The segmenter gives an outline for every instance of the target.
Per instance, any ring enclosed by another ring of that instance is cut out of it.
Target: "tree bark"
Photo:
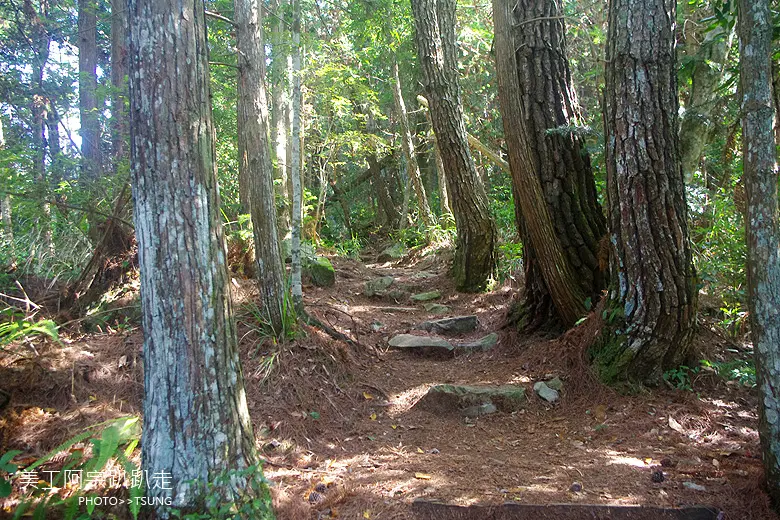
[[[780,386],[780,277],[780,231],[778,227],[778,176],[773,126],[772,73],[770,59],[772,39],[772,18],[768,0],[741,0],[739,8],[740,56],[740,77],[742,85],[742,122],[744,177],[747,199],[746,233],[748,253],[747,265],[751,332],[755,352],[756,374],[761,397],[759,408],[759,434],[762,446],[767,488],[776,510],[780,510],[780,398],[777,391]]]
[[[275,160],[274,171],[274,177],[277,181],[276,188],[277,197],[284,202],[280,205],[279,220],[279,228],[280,236],[286,236],[290,230],[290,195],[288,187],[288,142],[290,138],[290,126],[288,122],[290,107],[290,101],[287,89],[287,67],[289,54],[285,40],[289,41],[284,20],[284,14],[287,4],[287,0],[275,0],[277,18],[276,27],[271,36],[271,50],[272,54],[271,69],[272,86],[271,91],[271,101],[272,105],[271,114],[272,121],[271,125],[272,145]]]
[[[93,183],[100,177],[101,160],[99,111],[97,105],[97,31],[96,0],[78,0],[79,62],[79,101],[81,148],[83,181]]]
[[[291,169],[290,174],[292,186],[291,243],[291,290],[293,303],[297,312],[302,315],[303,308],[301,252],[300,248],[301,240],[302,215],[301,150],[302,143],[301,128],[301,101],[302,95],[300,74],[301,68],[300,27],[301,9],[300,0],[291,0],[293,9],[292,36],[292,50],[291,54],[292,62],[290,77],[292,87],[291,102]]]
[[[518,226],[524,246],[525,285],[521,326],[529,328],[571,326],[586,312],[586,299],[595,304],[605,283],[598,262],[599,243],[606,230],[606,222],[596,196],[595,183],[587,151],[576,131],[580,116],[566,56],[565,25],[561,17],[562,6],[559,0],[496,0],[494,4],[495,42],[500,101],[511,170],[522,218]]]
[[[455,32],[456,24],[456,2],[452,0],[412,0],[412,7],[415,23],[417,48],[423,75],[423,82],[429,104],[434,130],[437,136],[447,174],[448,190],[452,203],[457,232],[456,249],[453,270],[457,290],[467,292],[483,291],[495,265],[495,251],[496,229],[488,208],[487,196],[476,171],[467,140],[458,76],[458,50]]]
[[[400,129],[403,152],[406,158],[407,164],[407,170],[413,187],[418,200],[420,215],[422,221],[426,227],[430,227],[434,222],[433,216],[429,205],[425,188],[422,182],[421,176],[413,139],[411,133],[407,114],[402,92],[397,60],[393,59],[392,70],[393,92],[396,112]]]
[[[237,28],[237,49],[239,58],[237,123],[238,135],[239,171],[248,180],[250,192],[249,201],[254,237],[257,278],[264,311],[275,334],[282,334],[284,322],[283,312],[285,295],[284,271],[278,234],[273,174],[268,137],[268,111],[265,84],[265,53],[262,29],[262,5],[256,0],[235,0],[234,5]]]
[[[257,463],[252,429],[248,412],[229,292],[225,242],[219,209],[213,124],[210,103],[209,71],[204,8],[201,0],[129,0],[131,135],[132,176],[141,281],[142,323],[144,331],[144,426],[141,465],[148,475],[169,475],[171,490],[148,485],[146,492],[149,498],[170,499],[173,508],[194,512],[205,484],[228,503],[256,497],[258,491],[241,476],[214,480],[221,472],[245,469]],[[163,519],[170,515],[165,506],[156,506],[156,513]]]
[[[118,172],[120,165],[128,159],[127,141],[129,136],[127,104],[128,88],[127,84],[128,66],[127,31],[127,12],[125,0],[111,0],[111,83],[112,87],[111,96],[111,151],[114,174]]]
[[[695,330],[697,296],[687,221],[687,208],[683,178],[678,152],[678,106],[674,24],[676,7],[675,0],[614,0],[610,3],[606,79],[606,127],[608,190],[612,280],[605,312],[607,322],[600,343],[594,349],[595,359],[604,380],[633,380],[651,384],[658,384],[664,371],[685,363]]]

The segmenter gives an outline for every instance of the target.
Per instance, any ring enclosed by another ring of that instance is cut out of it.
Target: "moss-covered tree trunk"
[[[423,83],[430,106],[431,117],[447,174],[448,192],[450,197],[457,230],[456,248],[453,272],[458,291],[472,292],[483,290],[495,265],[495,251],[496,231],[495,224],[489,212],[487,196],[473,162],[467,139],[460,93],[458,66],[458,49],[456,35],[456,0],[412,0],[412,9],[415,21],[417,50],[423,74]]]
[[[262,300],[263,311],[274,331],[278,334],[283,330],[285,289],[284,273],[278,232],[273,175],[268,136],[268,112],[265,82],[265,54],[261,13],[262,5],[256,0],[236,0],[234,4],[237,29],[237,47],[239,59],[237,116],[239,171],[247,179],[249,186],[249,207],[253,228],[258,283]]]
[[[678,106],[675,46],[675,18],[676,4],[674,0],[611,0],[607,49],[605,129],[606,133],[610,241],[612,245],[611,271],[612,279],[605,314],[607,320],[601,341],[594,351],[603,379],[629,379],[652,384],[657,383],[665,370],[682,364],[686,359],[695,329],[697,296],[688,230],[685,191],[678,150]]]
[[[142,443],[142,466],[147,475],[169,475],[169,489],[147,485],[147,497],[169,501],[173,508],[202,512],[201,485],[223,497],[223,504],[267,494],[267,490],[249,487],[246,476],[214,481],[221,472],[242,470],[257,463],[253,433],[249,417],[230,300],[225,243],[221,222],[210,98],[209,71],[204,8],[201,0],[132,0],[128,2],[130,54],[131,146],[132,179],[141,281],[142,322],[144,333],[144,423]],[[155,508],[160,518],[168,518],[170,512],[162,505]]]
[[[570,326],[585,313],[587,299],[594,304],[606,284],[598,261],[600,241],[606,232],[606,222],[596,195],[595,183],[588,153],[578,133],[581,119],[566,56],[565,26],[562,16],[563,9],[560,0],[494,0],[495,44],[501,108],[514,186],[523,219],[518,224],[524,246],[525,286],[521,313],[522,325],[528,328]]]
[[[748,280],[751,332],[755,354],[757,380],[761,398],[759,409],[759,429],[768,490],[776,510],[780,510],[780,254],[780,231],[778,227],[778,176],[773,128],[772,79],[770,60],[772,37],[772,20],[769,2],[765,0],[741,0],[739,9],[740,61],[740,73],[742,85],[742,123],[744,178],[747,198],[747,216]]]

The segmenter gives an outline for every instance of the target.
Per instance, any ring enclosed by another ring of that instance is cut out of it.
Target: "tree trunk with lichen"
[[[674,0],[613,0],[610,4],[605,97],[606,161],[608,179],[609,235],[612,246],[611,267],[612,279],[604,313],[605,327],[593,353],[602,378],[608,381],[630,380],[657,385],[665,370],[679,366],[686,361],[695,330],[697,297],[688,228],[685,190],[678,152],[678,106],[675,46],[675,19],[676,4]]]
[[[213,125],[211,117],[208,53],[202,0],[128,0],[130,56],[131,146],[132,179],[141,281],[142,322],[144,333],[144,420],[142,466],[147,475],[167,475],[170,489],[147,485],[147,497],[166,501],[184,513],[196,511],[203,492],[218,494],[226,504],[255,497],[270,510],[267,487],[250,487],[248,478],[233,473],[232,478],[215,480],[223,472],[243,470],[258,463],[248,411],[230,299],[224,235],[219,210]],[[154,509],[159,518],[168,518],[171,510],[162,504]]]
[[[494,0],[495,43],[500,102],[514,187],[522,219],[518,224],[524,247],[525,289],[519,317],[521,326],[527,329],[572,326],[587,310],[586,302],[595,303],[605,285],[605,278],[598,261],[600,242],[606,231],[606,222],[597,198],[594,178],[588,153],[578,131],[581,119],[566,56],[565,25],[561,15],[563,8],[560,0]]]
[[[474,164],[468,144],[460,93],[458,66],[458,49],[456,35],[456,0],[412,0],[412,8],[416,31],[417,50],[423,75],[423,83],[430,106],[430,114],[446,171],[449,194],[455,219],[457,234],[453,273],[457,289],[466,292],[483,291],[495,266],[496,226],[489,212],[487,196]]]
[[[780,230],[778,226],[778,176],[773,128],[772,72],[770,61],[772,38],[772,20],[769,2],[765,0],[741,0],[739,9],[740,61],[740,75],[742,86],[742,121],[744,177],[747,199],[746,232],[748,256],[747,263],[751,332],[755,353],[756,373],[761,399],[759,407],[759,434],[762,447],[767,489],[776,510],[780,510],[780,398],[777,393],[780,386],[780,260]]]

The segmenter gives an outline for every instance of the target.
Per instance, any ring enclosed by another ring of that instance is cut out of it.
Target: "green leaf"
[[[0,471],[4,471],[10,473],[15,472],[18,468],[18,466],[14,464],[10,464],[10,460],[17,455],[23,453],[19,450],[11,450],[3,455],[0,459]]]

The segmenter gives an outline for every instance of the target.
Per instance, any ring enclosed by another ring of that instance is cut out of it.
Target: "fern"
[[[0,324],[0,346],[7,345],[16,340],[22,338],[26,338],[40,335],[48,337],[59,344],[58,327],[54,321],[50,320],[40,320],[37,322],[32,322],[25,320],[19,321],[13,321]]]

